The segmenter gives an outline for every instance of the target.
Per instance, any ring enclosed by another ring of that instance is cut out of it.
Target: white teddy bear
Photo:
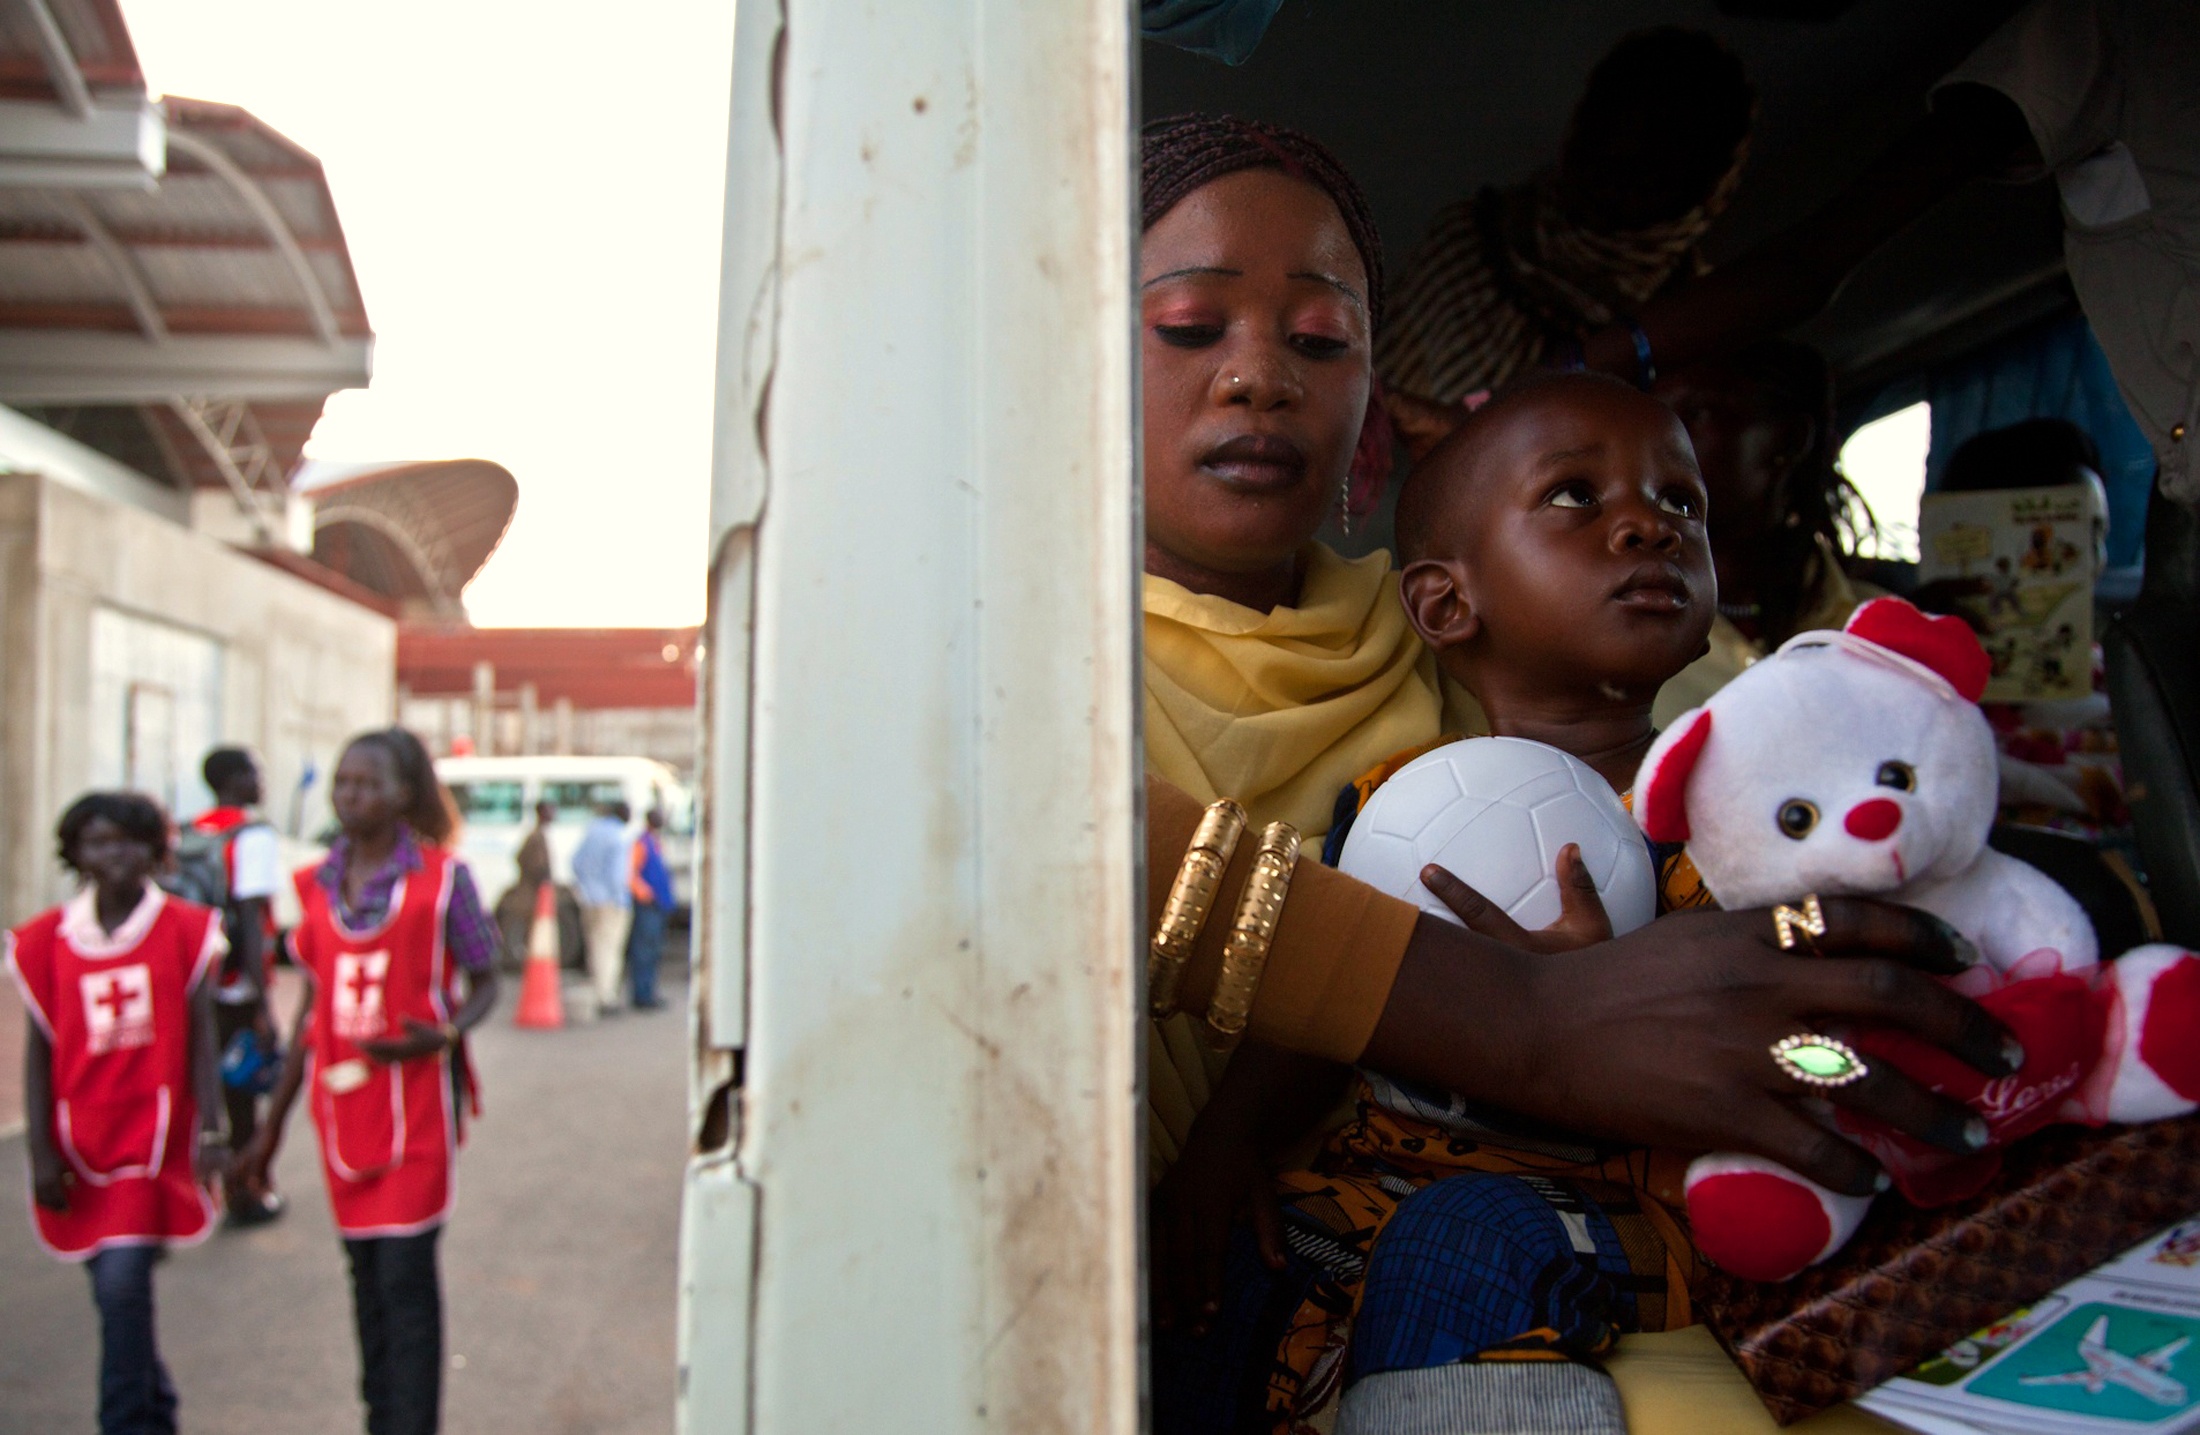
[[[2025,1045],[2024,1070],[1990,1081],[1924,1044],[1889,1034],[1856,1034],[1853,1045],[1978,1110],[1996,1147],[2053,1121],[2133,1122],[2186,1114],[2200,1097],[2200,957],[2166,945],[2144,946],[2103,967],[2083,909],[2046,875],[1985,845],[1998,797],[1996,748],[1978,702],[1989,664],[1970,629],[1955,618],[1929,618],[1899,599],[1878,599],[1859,608],[1844,630],[1802,633],[1672,725],[1652,747],[1637,778],[1635,815],[1652,841],[1680,842],[1723,907],[1785,906],[1805,912],[1805,896],[1873,895],[1935,912],[1978,948],[1979,964],[1949,984],[1982,1001]],[[1686,1176],[1690,1221],[1698,1248],[1722,1268],[1750,1279],[1783,1280],[1835,1253],[1854,1232],[1872,1199],[1838,1195],[1762,1158],[1720,1153],[1697,1159]],[[1904,1194],[1924,1205],[1971,1195],[1998,1170],[1998,1152],[1954,1158],[1843,1112],[1828,1117],[1878,1155]]]

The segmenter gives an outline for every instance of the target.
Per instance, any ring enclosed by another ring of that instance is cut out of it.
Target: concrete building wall
[[[327,785],[337,746],[350,732],[393,720],[396,625],[390,620],[163,518],[29,473],[0,474],[0,723],[0,919],[11,924],[66,894],[67,884],[53,862],[50,833],[61,808],[83,789],[125,781],[127,744],[112,728],[133,701],[150,726],[197,745],[198,712],[216,741],[246,745],[260,754],[267,780],[269,816],[283,829],[310,836],[328,823]],[[186,815],[202,799],[195,752],[177,754],[174,795]],[[206,670],[205,645],[215,648],[214,696],[194,697],[189,678]],[[158,674],[125,671],[157,662],[167,665]],[[138,772],[165,770],[140,754]]]

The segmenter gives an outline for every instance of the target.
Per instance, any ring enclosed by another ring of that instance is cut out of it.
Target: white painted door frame
[[[829,0],[739,0],[720,345],[706,718],[706,896],[699,904],[694,1139],[682,1227],[682,1421],[688,1432],[1133,1432],[1139,1424],[1139,926],[1134,329],[1133,33],[1128,0],[963,0],[921,5]]]

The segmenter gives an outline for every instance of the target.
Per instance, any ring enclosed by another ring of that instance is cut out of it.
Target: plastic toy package
[[[1963,1339],[1909,1373],[1864,1396],[1858,1403],[1878,1416],[1930,1435],[1967,1435],[1976,1431],[2056,1435],[2105,1435],[2112,1431],[2161,1435],[2200,1427],[2200,1218],[2175,1224],[2110,1262]]]

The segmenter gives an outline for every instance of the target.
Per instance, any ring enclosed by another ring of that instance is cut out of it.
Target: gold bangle
[[[1299,856],[1301,839],[1297,828],[1280,820],[1265,827],[1225,945],[1222,967],[1206,1018],[1207,1038],[1217,1050],[1233,1050],[1245,1031]]]
[[[1175,1013],[1178,983],[1211,908],[1217,890],[1248,820],[1243,807],[1225,798],[1206,807],[1174,881],[1150,945],[1148,974],[1149,1010],[1156,1019]]]

